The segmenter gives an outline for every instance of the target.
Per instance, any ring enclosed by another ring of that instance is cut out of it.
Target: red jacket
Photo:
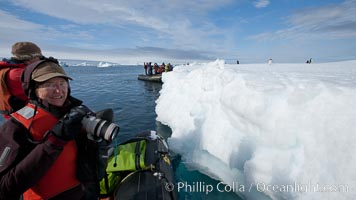
[[[22,88],[22,84],[20,78],[23,71],[25,67],[25,63],[13,63],[5,61],[0,61],[0,110],[3,115],[4,113],[4,118],[9,118],[8,114],[19,109],[27,103],[28,99],[24,92]]]
[[[25,101],[29,100],[28,99],[23,90],[21,80],[21,75],[24,69],[25,68],[13,68],[15,69],[11,69],[7,74],[6,79],[8,88],[11,94],[15,96],[19,99]]]
[[[0,200],[11,199],[18,199],[22,194],[40,183],[42,178],[45,177],[64,150],[67,143],[51,135],[46,139],[38,144],[31,142],[28,138],[31,134],[24,125],[13,118],[5,122],[0,128]],[[58,196],[58,199],[81,199],[84,195],[91,194],[96,198],[98,187],[98,167],[97,165],[99,157],[98,152],[98,147],[96,143],[87,139],[86,134],[80,134],[75,140],[75,145],[77,148],[76,164],[75,175],[82,185],[62,193]]]

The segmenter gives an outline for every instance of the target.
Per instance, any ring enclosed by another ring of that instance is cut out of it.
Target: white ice
[[[104,62],[102,61],[98,63],[97,67],[110,67],[119,66],[119,64],[115,63]]]
[[[245,190],[240,195],[247,199],[352,199],[356,197],[356,61],[315,64],[264,64],[226,65],[221,59],[214,62],[202,64],[193,64],[175,67],[173,72],[163,74],[163,86],[156,106],[157,120],[170,126],[173,132],[169,140],[170,148],[182,156],[186,164],[228,184],[236,183],[246,185]]]

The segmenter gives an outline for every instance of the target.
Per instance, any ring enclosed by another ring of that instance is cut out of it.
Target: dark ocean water
[[[137,80],[137,74],[141,72],[141,67],[130,66],[126,67],[111,67],[107,68],[87,67],[70,67],[66,68],[67,74],[73,78],[70,84],[71,86],[72,95],[84,101],[84,103],[95,111],[106,108],[113,108],[115,116],[115,122],[121,127],[120,132],[125,133],[134,133],[139,131],[155,129],[156,125],[155,120],[156,116],[155,111],[155,101],[159,95],[159,91],[161,88],[161,84],[155,84],[143,82]]]
[[[74,79],[70,82],[72,95],[77,98],[83,100],[85,105],[96,111],[107,108],[113,108],[115,117],[114,122],[120,126],[120,133],[131,134],[146,130],[155,130],[165,137],[169,137],[171,133],[170,128],[156,121],[157,116],[155,112],[156,100],[159,96],[159,92],[161,88],[162,84],[142,81],[137,80],[137,75],[143,73],[143,66],[122,66],[118,67],[99,68],[97,67],[71,67],[65,68],[67,74]],[[211,185],[214,187],[220,182],[194,170],[188,170],[186,166],[181,161],[178,155],[173,155],[173,162],[177,183],[186,184],[179,191],[179,199],[196,200],[204,199],[211,200],[234,200],[241,199],[233,192],[224,191],[220,192],[215,189],[207,194],[206,186]]]

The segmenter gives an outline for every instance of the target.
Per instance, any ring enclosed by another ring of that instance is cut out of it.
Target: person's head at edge
[[[54,62],[46,60],[43,61],[38,61],[31,64],[27,67],[23,73],[22,78],[22,85],[25,92],[28,96],[30,100],[39,101],[45,105],[48,104],[60,107],[63,106],[67,99],[70,94],[70,90],[68,81],[73,79],[67,75],[61,66]]]
[[[11,52],[13,56],[12,59],[25,64],[28,65],[32,63],[40,60],[43,56],[40,48],[35,43],[29,42],[16,42],[16,43],[12,45],[12,50]]]

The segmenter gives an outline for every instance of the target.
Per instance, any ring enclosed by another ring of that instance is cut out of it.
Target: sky
[[[123,64],[141,64],[148,61],[157,62],[185,63],[190,62],[212,61],[216,59],[223,59],[228,63],[235,63],[237,59],[242,63],[265,63],[270,57],[276,62],[299,63],[311,58],[316,62],[351,60],[356,58],[356,0],[350,0],[197,0],[158,0],[154,1],[138,0],[125,1],[119,0],[107,0],[99,1],[91,0],[63,1],[51,0],[0,0],[0,57],[11,57],[10,51],[12,44],[18,41],[32,41],[39,45],[46,56],[52,56],[62,59],[76,59],[113,62]]]
[[[356,195],[356,155],[356,137],[355,132],[356,110],[356,60],[350,61],[310,64],[301,63],[243,64],[226,64],[221,59],[213,62],[183,66],[176,66],[172,72],[162,74],[163,85],[156,103],[157,120],[171,127],[172,134],[168,141],[171,150],[181,155],[184,163],[192,170],[198,170],[235,188],[236,193],[248,200],[263,200],[267,199],[280,200],[313,200],[317,199],[330,200],[345,200],[354,199]],[[198,179],[194,183],[204,189],[211,188],[215,193],[224,192],[218,184],[208,184]],[[188,187],[181,187],[181,192],[188,192]],[[205,194],[206,190],[198,189],[200,193]]]

